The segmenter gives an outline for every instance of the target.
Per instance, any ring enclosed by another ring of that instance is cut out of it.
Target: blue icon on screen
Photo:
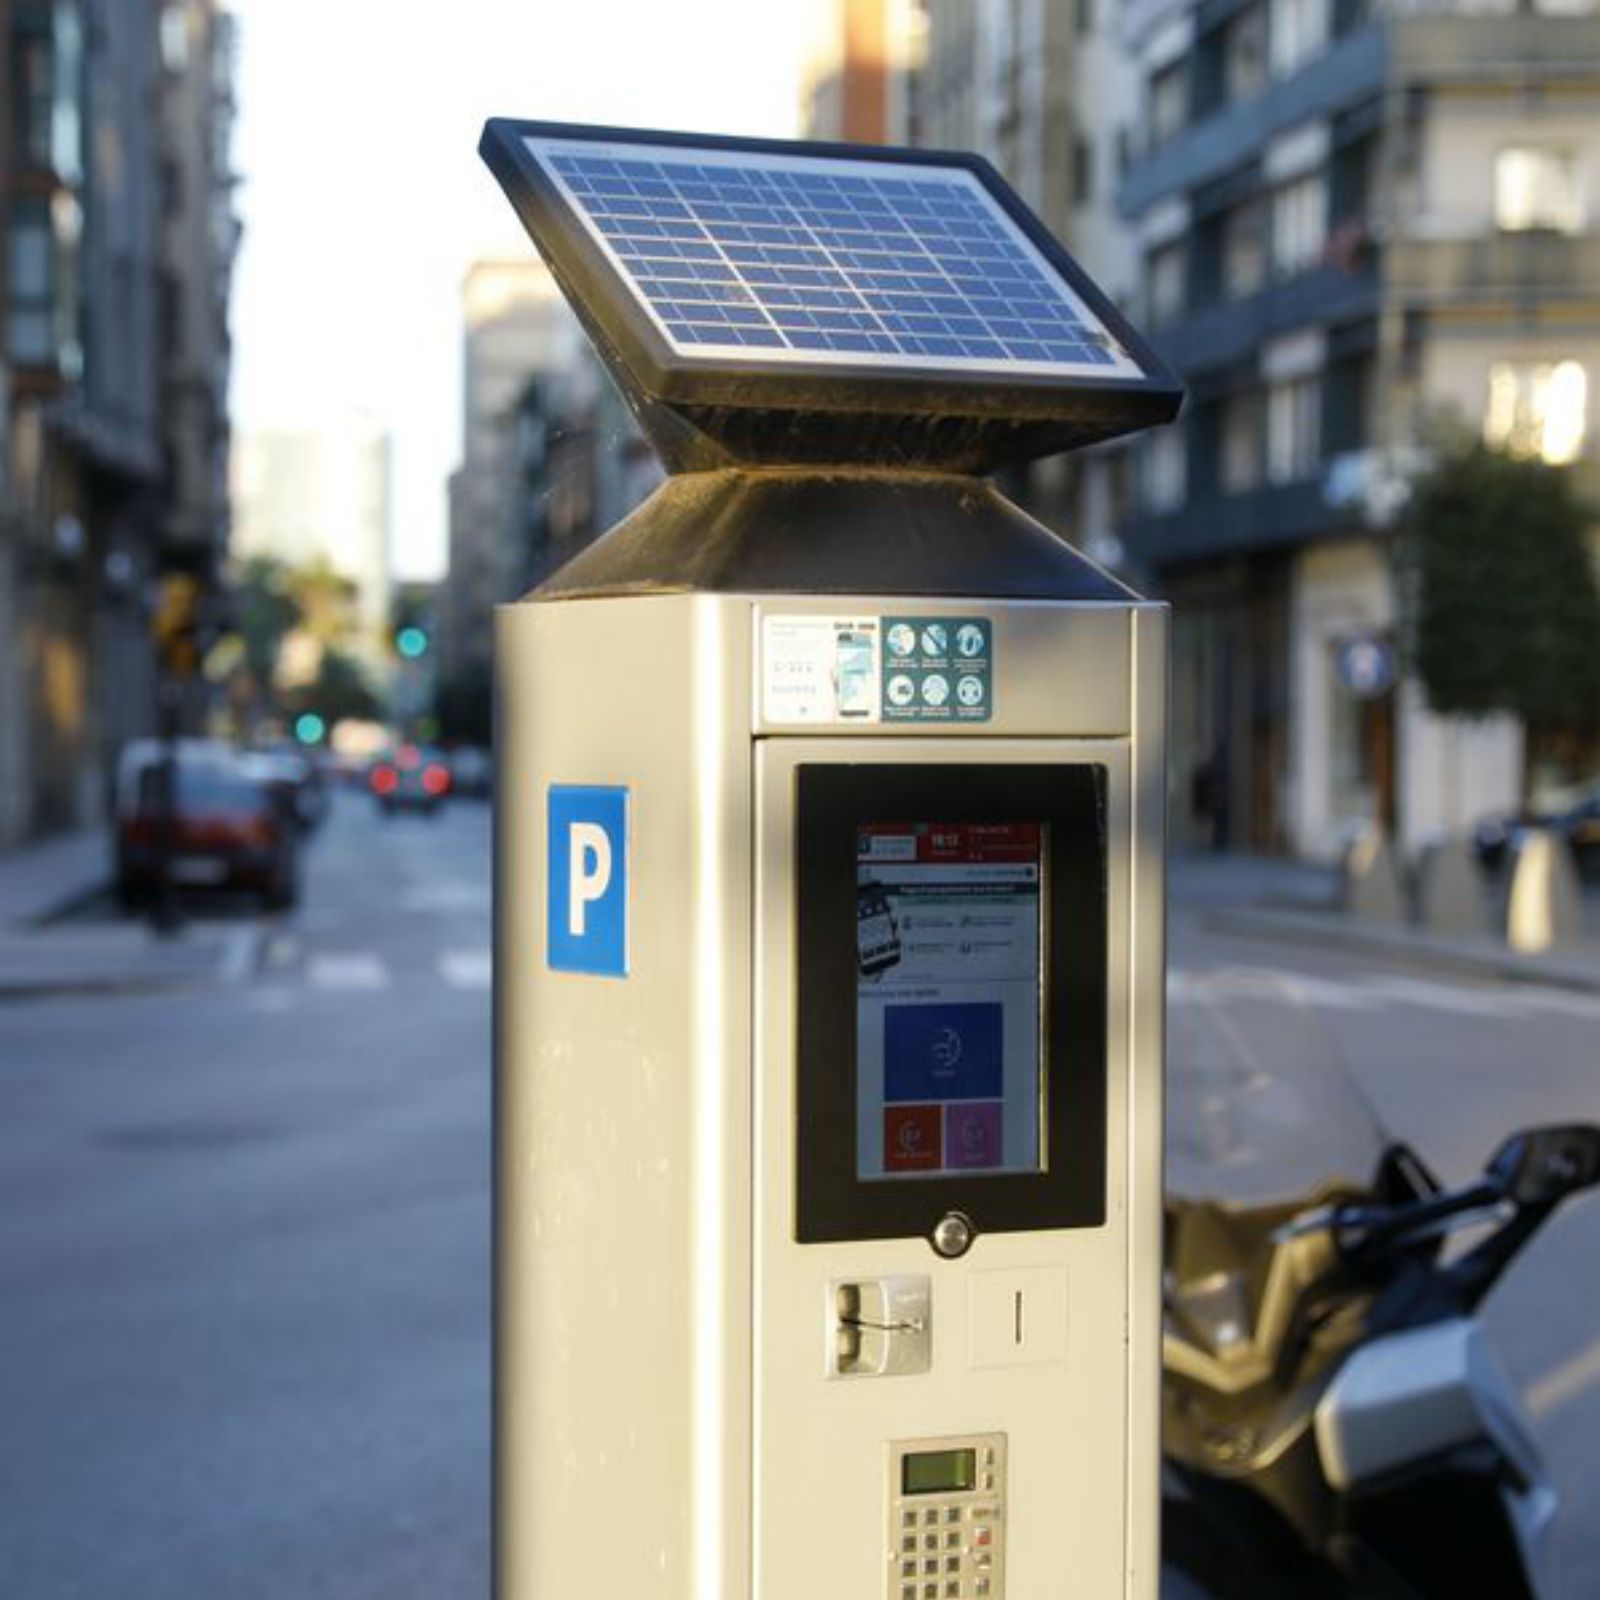
[[[995,1099],[1002,1096],[1003,1006],[997,1002],[944,1004],[892,1005],[885,1008],[885,1100],[889,1103]]]

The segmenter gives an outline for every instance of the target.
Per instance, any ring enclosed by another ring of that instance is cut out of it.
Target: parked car
[[[159,889],[163,853],[167,854],[170,883],[181,889],[232,889],[256,893],[269,908],[290,907],[298,897],[297,828],[279,792],[248,770],[239,758],[224,748],[180,744],[172,766],[171,836],[164,853],[162,836],[163,750],[152,741],[142,741],[125,754],[119,774],[116,832],[117,892],[122,905],[132,910],[147,902]]]
[[[417,810],[428,816],[434,814],[451,789],[450,769],[439,752],[412,744],[399,746],[393,754],[374,763],[369,773],[368,784],[378,806],[387,817],[403,810]]]

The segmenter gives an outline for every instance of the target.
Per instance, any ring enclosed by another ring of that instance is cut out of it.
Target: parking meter
[[[988,481],[997,469],[1170,419],[1181,393],[1160,362],[987,164],[972,156],[491,121],[482,150],[670,473],[650,501],[498,620],[495,1570],[499,1600],[1032,1600],[1156,1595],[1163,1025],[1165,617],[1025,515]]]

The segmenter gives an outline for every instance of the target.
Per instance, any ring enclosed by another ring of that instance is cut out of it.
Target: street
[[[366,804],[346,800],[314,843],[303,908],[266,941],[262,969],[248,986],[185,996],[16,1004],[0,1012],[0,1450],[0,1594],[33,1600],[87,1596],[425,1600],[487,1593],[489,970],[488,808],[462,803],[438,818],[382,822]]]
[[[425,1600],[488,1594],[489,808],[468,803],[385,823],[363,801],[343,796],[311,849],[302,908],[269,924],[253,974],[188,993],[17,1001],[0,1014],[0,1593],[32,1600],[168,1600],[172,1597]],[[1174,915],[1174,1016],[1216,989],[1286,973],[1387,1123],[1451,1180],[1468,1176],[1510,1130],[1529,1122],[1600,1117],[1600,998],[1541,986],[1480,984],[1317,949],[1216,934],[1196,909]],[[1600,1203],[1589,1197],[1558,1216],[1498,1294],[1489,1319],[1531,1406],[1563,1496],[1558,1555],[1566,1600],[1600,1593],[1600,1530],[1589,1513],[1599,1493],[1600,1359],[1593,1290]]]

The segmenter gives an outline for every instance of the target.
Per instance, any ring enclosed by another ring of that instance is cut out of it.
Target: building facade
[[[1590,390],[1600,372],[1600,12],[1591,0],[1556,0],[1532,10],[1330,0],[1244,0],[1224,5],[1145,0],[1128,11],[1126,37],[1142,78],[1143,131],[1120,190],[1143,257],[1143,322],[1191,386],[1181,426],[1142,446],[1139,505],[1125,532],[1127,548],[1175,606],[1175,835],[1191,843],[1328,854],[1355,822],[1377,819],[1409,846],[1515,801],[1522,755],[1516,726],[1437,718],[1397,664],[1390,525],[1438,415],[1597,479]]]
[[[8,726],[0,742],[0,847],[48,830],[90,823],[101,814],[121,744],[156,723],[157,677],[149,626],[152,596],[170,564],[169,461],[197,422],[168,412],[172,330],[195,298],[225,310],[233,244],[226,234],[204,258],[172,252],[173,168],[191,157],[225,173],[230,123],[219,91],[232,59],[223,53],[212,76],[218,95],[188,95],[192,63],[176,61],[176,11],[213,13],[210,5],[164,5],[155,0],[5,0],[0,6],[6,84],[0,157],[0,210],[6,239],[0,265],[4,357],[10,373],[0,529],[0,695]],[[215,533],[187,568],[210,580],[219,546]],[[212,370],[213,402],[222,405],[223,391]]]
[[[531,382],[558,388],[579,371],[584,336],[552,277],[537,259],[475,262],[463,282],[463,424],[461,465],[449,485],[449,564],[443,599],[441,670],[447,694],[486,699],[492,674],[494,606],[516,597],[529,586],[528,499],[538,493],[518,452],[530,445],[519,412]]]

